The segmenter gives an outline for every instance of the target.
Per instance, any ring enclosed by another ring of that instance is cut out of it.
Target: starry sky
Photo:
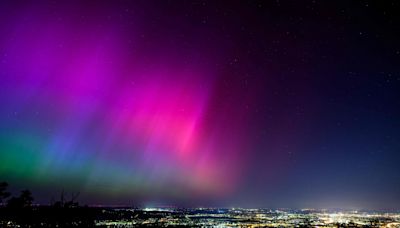
[[[92,205],[166,205],[244,207],[339,208],[400,209],[400,22],[398,1],[228,1],[56,1],[43,0],[39,1],[0,1],[0,180],[9,182],[13,191],[29,187],[38,203],[47,204],[61,192],[72,193],[80,192],[80,203]]]

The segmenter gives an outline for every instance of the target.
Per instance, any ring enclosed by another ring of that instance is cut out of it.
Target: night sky
[[[36,203],[48,204],[53,196],[57,200],[62,190],[68,194],[80,192],[80,204],[100,205],[163,205],[245,207],[337,208],[400,209],[400,1],[390,1],[176,1],[10,1],[0,2],[0,181],[7,181],[15,193],[27,187],[34,193]]]

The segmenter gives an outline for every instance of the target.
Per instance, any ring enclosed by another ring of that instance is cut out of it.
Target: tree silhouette
[[[75,194],[73,192],[71,195],[71,200],[66,200],[64,194],[64,190],[62,190],[60,197],[60,201],[57,201],[53,203],[51,203],[52,206],[56,208],[74,208],[79,207],[79,203],[76,200],[78,197],[80,193],[79,192]],[[53,202],[53,199],[52,200]]]
[[[6,182],[0,182],[0,204],[2,203],[4,199],[8,198],[11,194],[7,191],[8,185],[8,183]]]
[[[34,199],[31,192],[27,189],[22,191],[20,197],[24,207],[28,207],[32,206],[33,201]]]
[[[24,208],[32,206],[32,203],[34,199],[31,192],[28,190],[22,190],[20,196],[18,197],[12,197],[8,202],[7,207],[14,208]]]

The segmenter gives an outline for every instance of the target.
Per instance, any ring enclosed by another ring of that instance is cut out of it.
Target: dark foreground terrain
[[[261,209],[249,209],[233,208],[229,209],[209,208],[195,208],[191,209],[169,208],[144,208],[140,209],[126,208],[104,208],[92,207],[58,208],[47,206],[38,206],[40,207],[22,208],[16,209],[4,207],[0,209],[0,223],[1,227],[112,227],[141,227],[145,226],[154,227],[253,227],[400,227],[400,213],[393,212],[354,211],[324,210],[313,210],[309,209],[297,210],[293,210],[283,209],[279,210]]]

